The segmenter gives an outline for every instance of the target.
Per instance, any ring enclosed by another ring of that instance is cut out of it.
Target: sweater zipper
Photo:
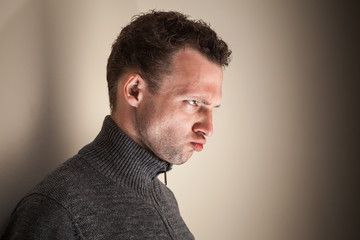
[[[165,164],[164,178],[164,183],[166,187],[167,185],[167,172],[169,168],[170,164],[171,163],[165,162],[166,166]]]

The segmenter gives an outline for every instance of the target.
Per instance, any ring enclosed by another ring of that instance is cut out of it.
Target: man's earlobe
[[[139,74],[130,74],[125,81],[123,87],[123,91],[125,100],[132,106],[137,108],[143,96],[143,91],[145,87],[146,84]]]

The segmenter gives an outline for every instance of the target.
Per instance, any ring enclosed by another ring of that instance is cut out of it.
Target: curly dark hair
[[[154,10],[133,17],[129,25],[123,28],[120,34],[112,46],[112,51],[108,59],[107,68],[107,79],[111,110],[114,111],[116,106],[116,95],[118,80],[122,75],[131,71],[138,73],[147,82],[150,92],[154,94],[159,88],[160,83],[164,76],[171,74],[171,67],[172,59],[176,52],[187,47],[193,48],[201,53],[211,61],[223,67],[228,66],[230,59],[231,52],[228,48],[227,44],[212,30],[208,24],[201,20],[189,20],[187,16],[181,13],[172,11],[167,12]]]

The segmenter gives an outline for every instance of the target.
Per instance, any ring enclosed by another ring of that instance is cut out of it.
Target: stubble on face
[[[141,111],[136,120],[138,128],[138,133],[142,141],[143,145],[161,159],[168,162],[176,165],[184,163],[192,156],[193,152],[190,148],[187,152],[184,148],[183,143],[185,136],[179,136],[178,133],[183,133],[187,130],[181,131],[174,131],[174,127],[179,127],[178,123],[171,121],[172,118],[170,113],[167,113],[164,115],[160,112],[156,102],[149,98],[148,102]],[[158,118],[160,114],[162,117]]]

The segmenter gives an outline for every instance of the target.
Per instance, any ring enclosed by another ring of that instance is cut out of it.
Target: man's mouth
[[[198,152],[199,152],[203,150],[203,147],[204,143],[195,142],[191,142],[192,145],[194,150]]]

